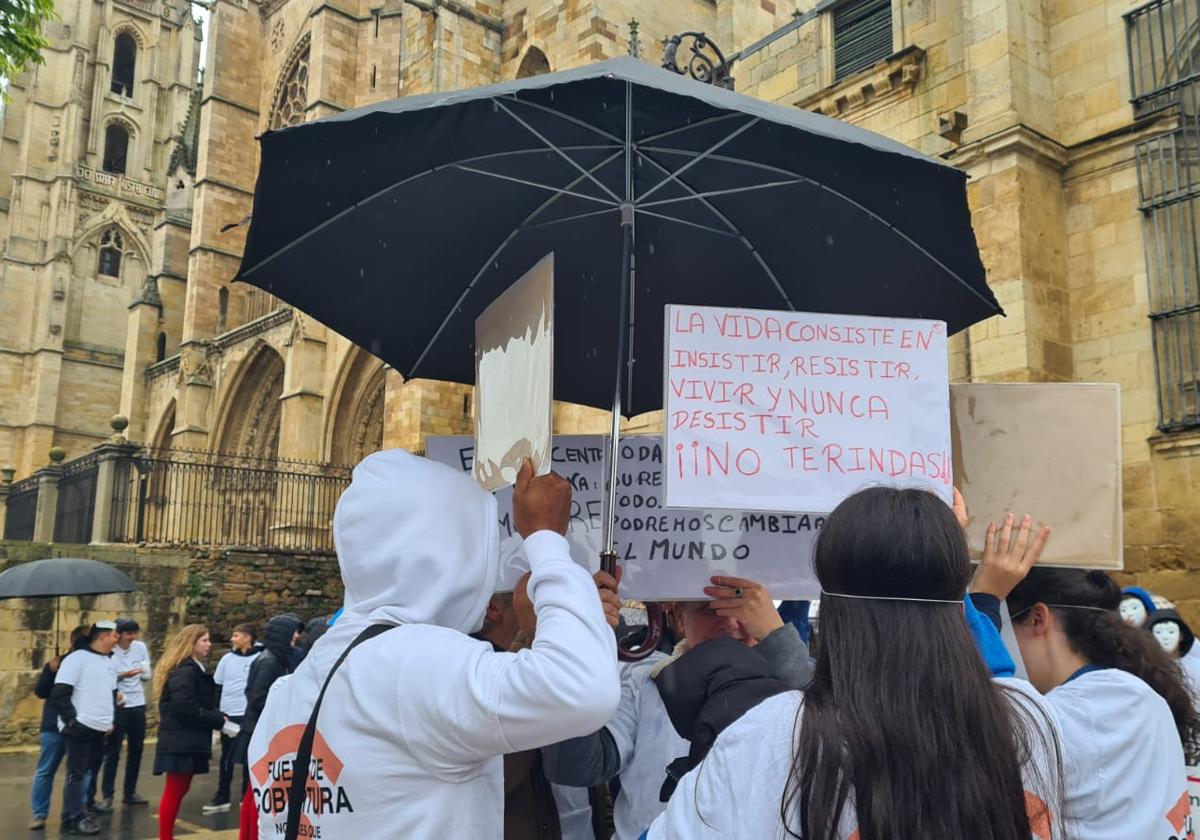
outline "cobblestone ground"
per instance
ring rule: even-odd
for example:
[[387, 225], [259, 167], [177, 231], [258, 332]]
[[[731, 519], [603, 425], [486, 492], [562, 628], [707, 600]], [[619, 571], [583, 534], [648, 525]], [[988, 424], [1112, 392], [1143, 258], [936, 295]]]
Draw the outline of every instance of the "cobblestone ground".
[[[59, 837], [62, 787], [65, 776], [65, 762], [59, 769], [52, 800], [50, 818], [46, 831], [27, 831], [31, 816], [29, 805], [29, 787], [36, 764], [37, 752], [21, 752], [0, 753], [0, 836], [6, 840], [18, 840]], [[153, 776], [151, 772], [154, 750], [153, 744], [147, 744], [138, 792], [151, 802], [148, 806], [125, 808], [118, 803], [113, 814], [99, 817], [103, 832], [98, 836], [104, 840], [152, 840], [157, 837], [158, 802], [162, 792], [164, 777]], [[215, 791], [217, 779], [215, 771], [195, 778], [192, 787], [184, 801], [176, 828], [176, 836], [180, 838], [202, 837], [237, 840], [237, 811], [236, 804], [228, 814], [204, 815], [200, 808], [211, 800]]]

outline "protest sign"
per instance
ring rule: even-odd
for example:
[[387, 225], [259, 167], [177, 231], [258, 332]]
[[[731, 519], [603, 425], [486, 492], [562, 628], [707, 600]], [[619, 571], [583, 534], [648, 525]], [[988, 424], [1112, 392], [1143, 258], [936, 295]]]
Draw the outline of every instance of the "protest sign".
[[[615, 544], [623, 574], [621, 588], [624, 597], [645, 600], [703, 599], [702, 589], [713, 574], [749, 577], [765, 584], [775, 598], [816, 598], [820, 591], [812, 570], [812, 547], [824, 519], [821, 515], [662, 509], [662, 439], [658, 436], [632, 436], [621, 439]], [[554, 469], [569, 480], [573, 488], [572, 513], [568, 538], [573, 560], [594, 572], [599, 568], [598, 554], [602, 546], [606, 437], [598, 435], [554, 436], [551, 454]], [[521, 552], [521, 541], [512, 526], [512, 488], [497, 491], [501, 538], [501, 591], [510, 589], [528, 566]], [[474, 441], [468, 436], [428, 437], [427, 457], [467, 472], [473, 469]]]
[[553, 390], [553, 254], [548, 255], [494, 301], [476, 320], [476, 399], [475, 428], [479, 454], [475, 466], [475, 477], [485, 489], [494, 490], [513, 483], [525, 459], [531, 459], [539, 475], [548, 472]]
[[832, 509], [844, 498], [865, 486], [881, 484], [926, 487], [950, 501], [952, 494], [945, 324], [934, 321], [671, 305], [666, 308], [665, 398], [667, 506], [787, 511]]
[[955, 480], [968, 505], [970, 515], [969, 540], [974, 558], [981, 558], [987, 522], [1000, 522], [1007, 512], [1033, 515], [1038, 525], [1049, 524], [1054, 531], [1041, 557], [1040, 564], [1113, 570], [1123, 568], [1120, 390], [1117, 384], [1051, 383], [980, 384], [954, 385], [950, 387]]
[[1196, 832], [1200, 830], [1200, 766], [1190, 765], [1187, 767], [1188, 789], [1190, 808], [1186, 828], [1180, 839], [1194, 837]]

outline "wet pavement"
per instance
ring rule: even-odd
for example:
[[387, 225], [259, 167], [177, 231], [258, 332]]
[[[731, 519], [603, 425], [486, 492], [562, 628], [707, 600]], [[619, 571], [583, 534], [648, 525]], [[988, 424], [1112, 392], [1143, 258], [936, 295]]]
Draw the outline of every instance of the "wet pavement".
[[[4, 840], [33, 840], [60, 837], [60, 814], [65, 767], [65, 760], [58, 771], [47, 829], [29, 832], [28, 825], [32, 817], [29, 805], [30, 784], [36, 764], [37, 751], [23, 752], [0, 753], [0, 837]], [[151, 803], [147, 806], [123, 807], [117, 801], [112, 814], [97, 817], [102, 829], [98, 837], [104, 840], [152, 840], [158, 837], [157, 821], [158, 805], [165, 777], [152, 775], [154, 744], [147, 742], [138, 792]], [[178, 838], [202, 838], [236, 840], [238, 820], [237, 805], [232, 805], [229, 813], [203, 815], [201, 807], [212, 800], [217, 782], [215, 762], [211, 773], [195, 778], [181, 809], [175, 833]], [[125, 769], [122, 761], [119, 774]]]

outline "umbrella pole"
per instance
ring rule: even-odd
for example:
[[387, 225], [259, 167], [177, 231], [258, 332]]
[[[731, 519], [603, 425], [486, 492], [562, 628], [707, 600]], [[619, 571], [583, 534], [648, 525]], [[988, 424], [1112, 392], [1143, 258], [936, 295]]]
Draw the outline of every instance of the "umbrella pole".
[[623, 205], [622, 210], [622, 244], [617, 359], [612, 412], [612, 424], [608, 441], [607, 463], [608, 472], [603, 523], [603, 549], [600, 555], [602, 571], [615, 575], [617, 558], [615, 547], [616, 498], [618, 485], [619, 445], [620, 423], [623, 411], [623, 386], [628, 374], [629, 290], [632, 273], [631, 269], [633, 240], [633, 210], [631, 205]]

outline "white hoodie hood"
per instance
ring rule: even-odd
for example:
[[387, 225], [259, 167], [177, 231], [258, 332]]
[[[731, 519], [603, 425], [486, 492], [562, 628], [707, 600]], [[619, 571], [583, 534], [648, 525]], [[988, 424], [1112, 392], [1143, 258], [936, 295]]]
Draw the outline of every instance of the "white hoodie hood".
[[470, 634], [480, 630], [488, 600], [495, 591], [499, 562], [499, 533], [495, 499], [466, 474], [399, 449], [372, 453], [354, 469], [351, 484], [339, 500], [333, 520], [333, 533], [345, 591], [345, 619], [350, 623], [432, 624]]
[[371, 454], [357, 467], [334, 515], [334, 533], [345, 590], [345, 612], [292, 674], [275, 682], [247, 750], [261, 838], [282, 838], [291, 764], [317, 697], [335, 661], [370, 624], [398, 625], [355, 648], [334, 676], [320, 710], [313, 748], [315, 794], [305, 801], [301, 837], [503, 840], [502, 756], [593, 732], [612, 716], [619, 698], [614, 635], [605, 621], [592, 577], [570, 559], [568, 543], [562, 536], [545, 530], [523, 541], [532, 571], [528, 590], [537, 614], [537, 634], [532, 647], [517, 654], [494, 651], [491, 645], [466, 635], [479, 629], [497, 579], [499, 532], [494, 499], [463, 473], [400, 450]]

